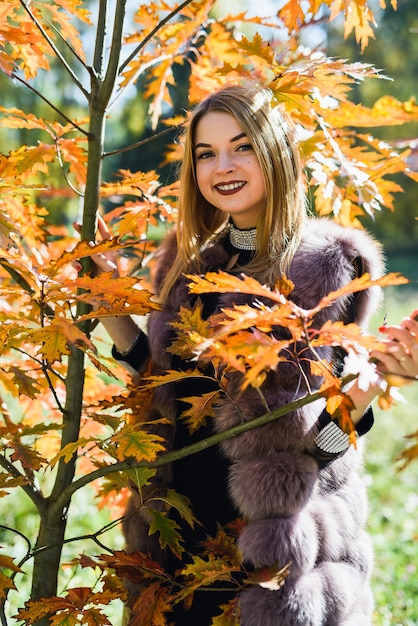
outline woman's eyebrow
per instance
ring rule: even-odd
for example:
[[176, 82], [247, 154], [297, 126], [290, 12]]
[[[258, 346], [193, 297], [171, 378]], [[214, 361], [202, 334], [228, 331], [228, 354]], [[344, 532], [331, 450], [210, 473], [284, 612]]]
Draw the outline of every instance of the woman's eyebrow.
[[[237, 141], [244, 137], [245, 137], [248, 135], [244, 132], [243, 132], [238, 135], [230, 139], [229, 142], [232, 143]], [[211, 146], [211, 144], [205, 143], [199, 143], [194, 146], [194, 149], [201, 148], [210, 148]]]
[[247, 136], [246, 132], [243, 132], [238, 135], [230, 139], [230, 143], [232, 143], [239, 140], [240, 139]]

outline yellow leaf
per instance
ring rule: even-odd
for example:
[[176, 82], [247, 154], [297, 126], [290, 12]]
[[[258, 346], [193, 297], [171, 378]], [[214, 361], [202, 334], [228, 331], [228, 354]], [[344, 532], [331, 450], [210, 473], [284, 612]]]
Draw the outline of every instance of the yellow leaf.
[[212, 618], [212, 626], [239, 626], [240, 622], [240, 609], [239, 600], [238, 596], [230, 600], [228, 604], [220, 605], [219, 608], [223, 613], [219, 615]]
[[68, 464], [72, 460], [74, 456], [77, 452], [79, 448], [83, 448], [86, 444], [92, 441], [91, 439], [80, 438], [76, 441], [68, 444], [63, 447], [60, 451], [50, 462], [50, 467], [55, 467], [56, 463], [62, 459]]
[[272, 48], [269, 43], [264, 43], [263, 39], [259, 33], [256, 33], [250, 42], [246, 37], [243, 36], [239, 43], [240, 47], [244, 52], [250, 56], [258, 56], [269, 64], [272, 65], [274, 58], [274, 52]]
[[142, 380], [144, 380], [144, 385], [148, 388], [152, 388], [161, 386], [161, 385], [178, 382], [186, 379], [195, 377], [200, 378], [206, 378], [210, 380], [214, 379], [204, 374], [198, 370], [181, 371], [173, 370], [167, 370], [164, 374], [160, 375], [154, 375], [148, 376]]
[[57, 324], [51, 324], [32, 333], [29, 338], [34, 344], [41, 343], [42, 345], [38, 352], [47, 363], [52, 364], [56, 361], [61, 361], [64, 355], [70, 355], [71, 351], [66, 338], [61, 329]]
[[179, 599], [183, 599], [201, 587], [209, 586], [218, 581], [231, 581], [231, 575], [236, 569], [222, 559], [209, 553], [206, 560], [194, 554], [192, 563], [185, 566], [181, 571], [181, 575], [186, 578], [186, 588], [178, 594]]
[[143, 430], [139, 430], [131, 426], [125, 426], [119, 433], [112, 437], [112, 443], [117, 446], [117, 458], [122, 461], [129, 457], [133, 458], [137, 461], [151, 461], [155, 460], [159, 452], [165, 452], [164, 439], [156, 434], [150, 433]]

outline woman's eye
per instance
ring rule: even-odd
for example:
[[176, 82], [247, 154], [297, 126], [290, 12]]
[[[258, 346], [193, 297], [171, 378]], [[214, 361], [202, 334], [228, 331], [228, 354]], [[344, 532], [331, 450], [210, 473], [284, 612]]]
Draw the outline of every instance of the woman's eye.
[[206, 151], [198, 154], [196, 157], [197, 160], [204, 160], [213, 156], [213, 152], [207, 151]]
[[250, 143], [246, 144], [243, 144], [238, 147], [237, 150], [242, 151], [252, 151], [253, 149], [252, 144], [248, 144]]

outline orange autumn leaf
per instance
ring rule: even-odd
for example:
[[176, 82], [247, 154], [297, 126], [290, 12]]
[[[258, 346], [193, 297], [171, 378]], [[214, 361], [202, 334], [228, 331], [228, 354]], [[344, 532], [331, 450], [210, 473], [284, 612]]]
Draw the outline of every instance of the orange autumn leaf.
[[150, 626], [167, 626], [166, 614], [170, 609], [172, 605], [169, 595], [169, 591], [167, 587], [161, 585], [157, 582], [154, 582], [142, 587], [139, 595], [135, 602], [132, 613], [133, 617], [130, 621], [131, 626], [143, 626], [146, 624]]
[[152, 295], [148, 290], [141, 288], [140, 280], [136, 277], [128, 276], [113, 278], [111, 272], [106, 272], [96, 277], [82, 276], [70, 282], [66, 282], [63, 286], [85, 290], [85, 292], [75, 294], [74, 298], [96, 305], [96, 309], [91, 313], [79, 319], [95, 319], [105, 316], [126, 315], [144, 315], [153, 310], [160, 310], [160, 305], [152, 299]]
[[201, 427], [207, 425], [207, 418], [214, 416], [214, 405], [219, 399], [219, 390], [214, 390], [216, 391], [202, 394], [198, 396], [183, 397], [181, 400], [191, 405], [189, 408], [182, 412], [181, 417], [187, 424], [190, 433], [193, 433]]

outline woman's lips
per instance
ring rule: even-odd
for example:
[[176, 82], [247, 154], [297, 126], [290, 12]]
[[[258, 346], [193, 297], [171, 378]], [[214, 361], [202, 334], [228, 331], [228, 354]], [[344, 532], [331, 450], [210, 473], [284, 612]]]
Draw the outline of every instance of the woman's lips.
[[232, 195], [240, 190], [246, 185], [246, 181], [234, 181], [236, 182], [225, 183], [221, 183], [214, 186], [217, 192], [218, 192], [222, 195]]

